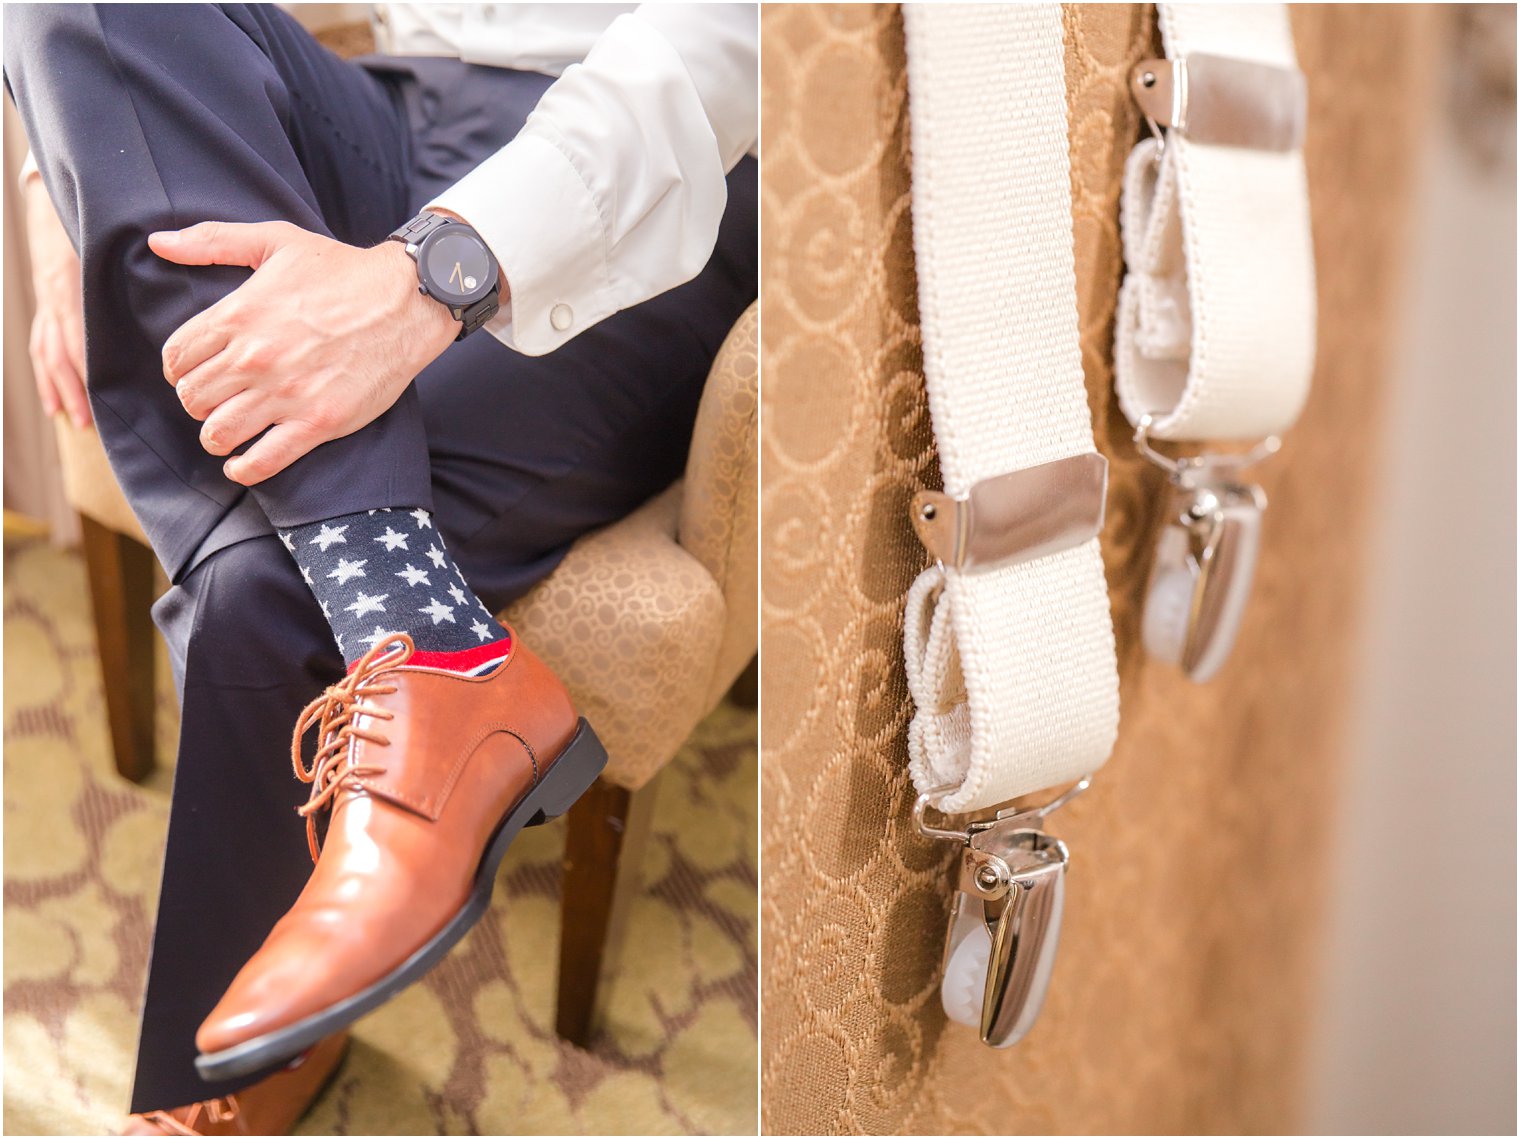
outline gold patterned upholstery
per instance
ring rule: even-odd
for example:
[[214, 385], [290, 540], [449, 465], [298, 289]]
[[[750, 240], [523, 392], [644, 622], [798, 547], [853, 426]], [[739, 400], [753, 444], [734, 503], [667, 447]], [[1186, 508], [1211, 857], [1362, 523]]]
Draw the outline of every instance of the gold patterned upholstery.
[[737, 677], [756, 647], [756, 411], [758, 396], [757, 307], [751, 306], [729, 335], [716, 358], [703, 395], [684, 480], [622, 520], [579, 541], [553, 575], [506, 611], [505, 616], [563, 679], [610, 753], [606, 779], [634, 790], [654, 776]]
[[116, 481], [99, 438], [93, 426], [82, 429], [75, 426], [66, 415], [58, 414], [53, 419], [66, 498], [73, 509], [116, 532], [129, 536], [146, 545], [148, 540]]
[[[654, 776], [720, 698], [756, 650], [756, 413], [758, 380], [757, 309], [752, 304], [729, 335], [715, 360], [699, 411], [685, 478], [626, 518], [579, 541], [552, 576], [505, 611], [506, 618], [563, 677], [585, 716], [594, 723], [611, 756], [605, 778], [634, 790]], [[67, 497], [76, 510], [112, 529], [145, 541], [92, 429], [80, 431], [60, 416], [55, 418]]]
[[774, 1134], [1225, 1134], [1291, 1131], [1301, 1096], [1337, 754], [1367, 519], [1379, 397], [1413, 149], [1428, 91], [1429, 10], [1312, 4], [1293, 9], [1294, 32], [1311, 97], [1308, 167], [1320, 294], [1319, 365], [1309, 405], [1278, 459], [1259, 468], [1270, 500], [1254, 594], [1233, 660], [1210, 686], [1193, 686], [1140, 653], [1139, 610], [1160, 512], [1161, 474], [1137, 458], [1112, 393], [1110, 328], [1121, 269], [1117, 200], [1123, 162], [1142, 128], [1126, 88], [1131, 64], [1156, 52], [1152, 5], [1064, 6], [1076, 269], [1082, 356], [1098, 447], [1112, 463], [1104, 551], [1121, 666], [1122, 725], [1115, 753], [1090, 792], [1060, 814], [1055, 830], [1073, 849], [1059, 959], [1043, 1017], [1023, 1044], [997, 1053], [945, 1018], [937, 992], [954, 851], [914, 833], [904, 737], [909, 711], [902, 661], [902, 596], [927, 560], [907, 521], [911, 494], [939, 482], [922, 378], [910, 208], [907, 91], [901, 21], [894, 5], [767, 5], [762, 13], [763, 409], [763, 1131]]

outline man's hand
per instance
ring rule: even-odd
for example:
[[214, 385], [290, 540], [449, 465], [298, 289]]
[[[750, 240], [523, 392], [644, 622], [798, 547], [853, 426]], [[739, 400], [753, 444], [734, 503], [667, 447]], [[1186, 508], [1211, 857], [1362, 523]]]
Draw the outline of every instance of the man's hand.
[[63, 408], [80, 429], [90, 426], [91, 415], [86, 394], [80, 261], [55, 210], [40, 177], [33, 174], [26, 187], [26, 226], [36, 309], [30, 333], [29, 350], [35, 381], [45, 413], [51, 416]]
[[230, 480], [251, 486], [273, 476], [318, 445], [361, 429], [391, 407], [414, 377], [453, 341], [460, 327], [443, 305], [419, 293], [415, 265], [399, 243], [387, 241], [372, 249], [359, 249], [280, 221], [251, 224], [205, 222], [183, 230], [150, 234], [149, 246], [158, 256], [182, 265], [235, 265], [253, 268], [253, 276], [233, 292], [177, 329], [163, 347], [164, 374], [190, 415], [204, 423], [199, 440], [210, 454], [224, 455], [271, 427], [246, 453], [228, 459], [223, 469]]

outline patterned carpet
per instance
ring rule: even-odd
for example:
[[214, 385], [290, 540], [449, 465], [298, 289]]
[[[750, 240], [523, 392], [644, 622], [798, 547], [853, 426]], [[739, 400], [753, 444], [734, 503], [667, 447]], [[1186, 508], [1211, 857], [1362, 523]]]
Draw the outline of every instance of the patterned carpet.
[[[305, 1134], [753, 1134], [756, 1126], [755, 727], [754, 715], [725, 704], [705, 722], [662, 779], [645, 866], [645, 890], [632, 909], [621, 969], [608, 988], [603, 1030], [589, 1053], [564, 1044], [551, 1031], [562, 822], [523, 834], [504, 863], [492, 913], [430, 977], [360, 1023], [345, 1069], [301, 1127]], [[38, 539], [8, 533], [5, 541], [4, 802], [4, 1121], [6, 1134], [98, 1134], [114, 1129], [127, 1098], [171, 773], [165, 765], [141, 788], [116, 777], [111, 762], [82, 562]], [[175, 715], [166, 667], [160, 677], [160, 754], [172, 755]]]

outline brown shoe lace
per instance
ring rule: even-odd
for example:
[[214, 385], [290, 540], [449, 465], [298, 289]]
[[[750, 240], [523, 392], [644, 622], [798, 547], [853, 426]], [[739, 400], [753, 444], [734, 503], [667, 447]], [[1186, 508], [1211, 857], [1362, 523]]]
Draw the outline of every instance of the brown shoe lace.
[[[364, 776], [382, 774], [385, 768], [349, 762], [352, 741], [361, 740], [387, 747], [390, 739], [354, 722], [358, 716], [389, 721], [394, 713], [364, 702], [365, 698], [395, 693], [396, 686], [375, 682], [377, 674], [404, 664], [414, 653], [414, 644], [408, 635], [399, 632], [384, 642], [379, 642], [357, 662], [352, 672], [309, 704], [298, 719], [292, 741], [292, 761], [297, 779], [313, 785], [308, 802], [297, 810], [306, 820], [309, 849], [315, 863], [320, 853], [316, 824], [317, 813], [330, 806], [335, 796], [344, 788], [357, 788], [357, 781]], [[304, 735], [315, 724], [318, 728], [318, 747], [310, 767], [303, 762], [301, 745]]]
[[235, 1094], [214, 1100], [199, 1102], [186, 1109], [185, 1119], [181, 1120], [170, 1112], [161, 1110], [150, 1111], [143, 1114], [144, 1120], [158, 1127], [168, 1134], [187, 1136], [196, 1136], [204, 1134], [193, 1127], [203, 1112], [212, 1124], [234, 1120], [240, 1110]]

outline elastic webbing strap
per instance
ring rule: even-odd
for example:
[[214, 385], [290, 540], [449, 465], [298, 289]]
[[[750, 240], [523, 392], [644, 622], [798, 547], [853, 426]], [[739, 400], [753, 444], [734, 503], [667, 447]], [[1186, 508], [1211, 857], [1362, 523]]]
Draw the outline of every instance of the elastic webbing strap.
[[[905, 5], [913, 161], [913, 219], [926, 385], [946, 492], [963, 498], [977, 481], [1094, 450], [1080, 354], [1073, 258], [1062, 26], [1057, 5]], [[908, 679], [916, 710], [909, 732], [910, 770], [920, 791], [954, 786], [937, 804], [946, 811], [978, 809], [1076, 778], [1106, 761], [1117, 731], [1118, 691], [1115, 650], [1099, 543], [1092, 541], [1025, 563], [972, 572], [935, 566], [919, 577], [909, 593], [905, 626]]]
[[[1120, 292], [1115, 333], [1115, 376], [1120, 405], [1133, 423], [1152, 413], [1151, 434], [1161, 439], [1257, 439], [1282, 432], [1294, 422], [1307, 396], [1314, 359], [1316, 305], [1307, 185], [1301, 149], [1278, 152], [1200, 143], [1171, 129], [1157, 163], [1158, 140], [1146, 138], [1127, 160], [1121, 215], [1127, 275]], [[1168, 59], [1184, 62], [1189, 55], [1208, 55], [1297, 69], [1285, 5], [1162, 4], [1158, 6]]]

